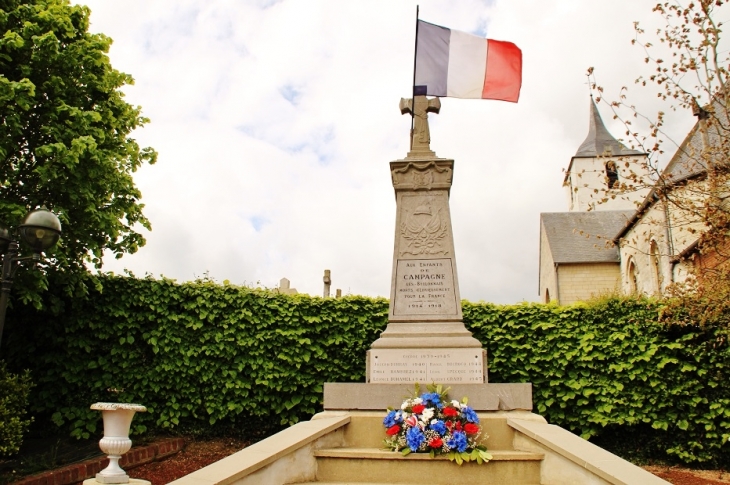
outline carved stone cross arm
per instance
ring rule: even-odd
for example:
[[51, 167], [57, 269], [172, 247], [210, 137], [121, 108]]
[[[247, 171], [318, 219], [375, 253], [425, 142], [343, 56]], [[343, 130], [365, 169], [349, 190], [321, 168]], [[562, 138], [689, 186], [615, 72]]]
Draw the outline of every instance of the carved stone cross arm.
[[411, 113], [414, 118], [414, 126], [412, 136], [411, 152], [409, 156], [418, 154], [435, 156], [430, 147], [430, 132], [428, 122], [428, 112], [439, 113], [441, 106], [439, 97], [429, 99], [425, 96], [416, 96], [412, 99], [401, 98], [400, 105], [401, 114]]

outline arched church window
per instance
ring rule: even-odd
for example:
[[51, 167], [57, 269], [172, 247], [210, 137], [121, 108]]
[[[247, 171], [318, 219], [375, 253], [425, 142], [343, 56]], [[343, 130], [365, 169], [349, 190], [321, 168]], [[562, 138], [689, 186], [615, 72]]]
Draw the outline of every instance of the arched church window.
[[661, 285], [662, 281], [660, 267], [660, 257], [659, 248], [656, 240], [652, 240], [650, 246], [650, 262], [652, 270], [652, 274], [654, 281], [654, 288], [657, 293], [661, 292]]
[[614, 188], [618, 185], [618, 171], [615, 161], [610, 161], [606, 163], [605, 170], [606, 168], [607, 184], [609, 189]]
[[628, 276], [629, 294], [636, 294], [638, 290], [637, 277], [637, 273], [636, 266], [633, 260], [630, 260], [628, 264]]

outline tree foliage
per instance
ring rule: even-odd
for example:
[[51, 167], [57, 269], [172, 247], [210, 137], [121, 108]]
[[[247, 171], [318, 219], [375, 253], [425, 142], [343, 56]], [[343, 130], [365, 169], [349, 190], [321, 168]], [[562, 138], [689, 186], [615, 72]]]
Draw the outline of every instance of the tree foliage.
[[[73, 283], [72, 275], [89, 264], [101, 268], [103, 252], [108, 249], [117, 257], [137, 251], [145, 242], [135, 225], [150, 228], [150, 223], [142, 213], [141, 194], [134, 184], [132, 173], [145, 162], [154, 163], [157, 154], [150, 148], [141, 148], [129, 134], [149, 121], [141, 115], [141, 108], [126, 103], [121, 87], [133, 83], [133, 78], [112, 68], [107, 53], [112, 41], [102, 34], [88, 33], [90, 9], [84, 6], [70, 5], [68, 0], [3, 0], [0, 7], [0, 222], [15, 228], [28, 211], [44, 205], [58, 215], [63, 226], [63, 237], [58, 246], [51, 250], [46, 267], [66, 275], [65, 284]], [[34, 288], [46, 286], [45, 276], [40, 272], [19, 272], [26, 282], [13, 288], [26, 300], [39, 301]]]

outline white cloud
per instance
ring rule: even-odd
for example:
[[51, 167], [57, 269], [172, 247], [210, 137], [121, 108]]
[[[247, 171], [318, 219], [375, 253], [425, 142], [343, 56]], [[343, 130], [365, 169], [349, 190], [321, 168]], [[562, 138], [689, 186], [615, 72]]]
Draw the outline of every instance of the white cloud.
[[[184, 281], [208, 274], [218, 280], [273, 286], [284, 276], [300, 291], [321, 295], [323, 269], [332, 269], [333, 287], [347, 293], [389, 296], [395, 205], [387, 162], [406, 156], [410, 118], [398, 114], [398, 100], [410, 95], [416, 1], [296, 1], [172, 0], [115, 2], [90, 0], [92, 29], [115, 39], [110, 54], [114, 67], [135, 76], [136, 85], [125, 88], [129, 102], [141, 106], [153, 122], [134, 134], [141, 144], [159, 150], [159, 162], [135, 174], [153, 229], [144, 248], [115, 262], [110, 257], [104, 269], [161, 275]], [[443, 99], [441, 114], [431, 117], [432, 146], [439, 156], [457, 160], [451, 202], [462, 298], [508, 303], [537, 299], [538, 213], [566, 209], [561, 173], [588, 131], [588, 89], [584, 72], [595, 65], [599, 82], [612, 94], [635, 79], [644, 66], [642, 50], [631, 46], [634, 19], [655, 26], [651, 0], [450, 1], [420, 0], [422, 20], [515, 42], [524, 52], [524, 81], [520, 103]], [[674, 133], [680, 138], [693, 121], [690, 113], [679, 113]], [[653, 113], [659, 104], [631, 87], [631, 92]], [[623, 131], [604, 108], [604, 120], [617, 138]]]

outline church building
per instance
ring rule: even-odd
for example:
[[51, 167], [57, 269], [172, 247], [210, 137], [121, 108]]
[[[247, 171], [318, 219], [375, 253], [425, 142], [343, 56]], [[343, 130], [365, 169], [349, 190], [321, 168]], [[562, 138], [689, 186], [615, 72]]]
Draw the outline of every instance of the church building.
[[[703, 160], [702, 151], [720, 138], [718, 134], [707, 128], [703, 121], [708, 114], [704, 109], [696, 108], [694, 113], [699, 119], [661, 174], [661, 187], [650, 177], [647, 154], [626, 148], [609, 133], [602, 121], [595, 102], [591, 99], [588, 135], [569, 162], [563, 184], [567, 192], [568, 212], [542, 213], [540, 219], [539, 295], [542, 302], [554, 301], [564, 305], [612, 292], [652, 294], [662, 294], [671, 284], [684, 282], [693, 270], [714, 264], [713, 253], [696, 251], [705, 229], [698, 218], [679, 204], [669, 204], [667, 200], [690, 200], [700, 197], [695, 203], [699, 208], [704, 202], [698, 194], [706, 194], [707, 167]], [[659, 189], [672, 196], [662, 198], [657, 196]]]
[[556, 301], [562, 305], [588, 299], [599, 294], [620, 290], [622, 281], [619, 249], [613, 242], [614, 237], [626, 226], [650, 191], [647, 183], [637, 190], [627, 191], [626, 187], [636, 180], [649, 181], [646, 154], [623, 146], [607, 130], [600, 116], [595, 101], [591, 99], [588, 135], [569, 162], [563, 184], [567, 193], [568, 212], [542, 213], [540, 217], [540, 242], [539, 293], [543, 302]]

